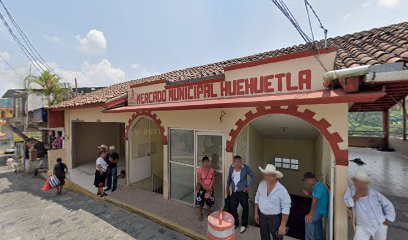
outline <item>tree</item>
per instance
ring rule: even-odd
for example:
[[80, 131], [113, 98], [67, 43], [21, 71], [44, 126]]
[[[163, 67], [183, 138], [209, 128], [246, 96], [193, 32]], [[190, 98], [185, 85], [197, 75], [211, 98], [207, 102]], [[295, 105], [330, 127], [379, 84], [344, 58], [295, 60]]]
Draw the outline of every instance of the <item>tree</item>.
[[48, 107], [59, 103], [63, 101], [67, 95], [68, 89], [63, 85], [61, 77], [48, 71], [44, 71], [40, 76], [36, 76], [30, 75], [26, 78], [26, 85], [28, 93], [32, 93], [39, 96], [43, 96], [47, 99]]

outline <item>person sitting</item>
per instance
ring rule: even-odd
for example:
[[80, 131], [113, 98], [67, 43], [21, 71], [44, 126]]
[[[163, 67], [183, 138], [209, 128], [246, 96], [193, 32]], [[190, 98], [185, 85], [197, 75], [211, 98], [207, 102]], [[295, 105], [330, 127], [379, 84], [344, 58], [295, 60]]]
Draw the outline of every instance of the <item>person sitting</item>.
[[205, 155], [202, 159], [202, 165], [197, 171], [197, 188], [198, 186], [197, 192], [196, 203], [199, 207], [199, 221], [203, 221], [203, 208], [206, 203], [207, 207], [208, 216], [211, 213], [211, 209], [215, 202], [214, 193], [214, 189], [213, 189], [215, 177], [215, 169], [210, 167], [210, 159]]

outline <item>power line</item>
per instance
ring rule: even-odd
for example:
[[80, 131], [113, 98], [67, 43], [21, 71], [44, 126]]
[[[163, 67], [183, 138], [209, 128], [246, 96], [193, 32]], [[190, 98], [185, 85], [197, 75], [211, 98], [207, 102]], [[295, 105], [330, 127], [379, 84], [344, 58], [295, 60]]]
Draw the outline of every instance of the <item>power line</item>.
[[0, 18], [3, 22], [4, 25], [12, 37], [18, 45], [25, 55], [33, 65], [40, 73], [44, 71], [45, 71], [40, 64], [39, 65], [36, 59], [27, 49], [20, 41], [8, 24], [1, 12], [0, 14]]
[[0, 54], [0, 58], [4, 61], [9, 68], [13, 70], [13, 71], [20, 79], [24, 81], [24, 79], [22, 77], [10, 63]]
[[27, 36], [15, 20], [5, 5], [2, 0], [0, 0], [0, 3], [4, 9], [8, 17], [14, 26], [20, 34], [23, 40], [26, 44], [33, 54], [34, 56], [36, 55], [37, 60], [40, 60], [40, 63], [44, 65], [49, 71], [53, 72], [53, 70], [47, 63], [42, 56], [41, 56]]

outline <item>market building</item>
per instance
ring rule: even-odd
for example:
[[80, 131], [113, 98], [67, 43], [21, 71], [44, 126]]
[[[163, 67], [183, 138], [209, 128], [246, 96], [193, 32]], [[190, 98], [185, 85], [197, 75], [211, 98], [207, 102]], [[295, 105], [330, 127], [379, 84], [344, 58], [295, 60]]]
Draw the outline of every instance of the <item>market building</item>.
[[[48, 122], [50, 127], [63, 129], [64, 148], [49, 152], [50, 161], [54, 161], [57, 156], [62, 157], [70, 168], [94, 169], [98, 144], [115, 145], [122, 158], [122, 167], [127, 173], [126, 184], [156, 192], [158, 196], [193, 205], [195, 197], [196, 170], [203, 156], [208, 156], [217, 172], [215, 191], [217, 195], [217, 208], [222, 206], [227, 172], [234, 155], [241, 155], [245, 162], [260, 176], [257, 168], [273, 162], [286, 176], [281, 180], [292, 196], [293, 202], [290, 225], [297, 226], [296, 219], [303, 214], [308, 203], [302, 196], [302, 177], [304, 172], [312, 171], [331, 188], [331, 214], [327, 228], [334, 232], [334, 239], [344, 239], [347, 234], [347, 212], [342, 200], [347, 185], [348, 145], [348, 113], [352, 111], [382, 111], [384, 118], [384, 127], [387, 128], [388, 109], [406, 97], [408, 90], [408, 22], [333, 38], [310, 45], [299, 45], [254, 55], [171, 72], [118, 84], [66, 101], [50, 109]], [[294, 227], [292, 233], [305, 231]], [[249, 198], [254, 198], [255, 189]]]

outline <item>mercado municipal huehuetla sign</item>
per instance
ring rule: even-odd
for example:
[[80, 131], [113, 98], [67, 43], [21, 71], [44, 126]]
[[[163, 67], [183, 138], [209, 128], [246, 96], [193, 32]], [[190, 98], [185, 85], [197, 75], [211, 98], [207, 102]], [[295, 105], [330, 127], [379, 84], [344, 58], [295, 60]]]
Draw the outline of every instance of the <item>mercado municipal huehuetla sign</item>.
[[[141, 83], [130, 86], [128, 90], [128, 105], [138, 106], [136, 105], [159, 104], [177, 102], [196, 101], [214, 99], [246, 97], [312, 91], [320, 90], [324, 89], [321, 79], [326, 70], [321, 67], [313, 55], [303, 57], [293, 58], [287, 60], [270, 62], [248, 67], [225, 69], [222, 77], [207, 79], [205, 80], [201, 79], [194, 81], [184, 81], [172, 83], [167, 83], [163, 80], [159, 80], [151, 83]], [[329, 52], [331, 53], [321, 54], [320, 58], [326, 66], [332, 66], [335, 58], [335, 52]]]
[[209, 99], [230, 97], [249, 96], [277, 93], [311, 90], [312, 86], [312, 78], [311, 70], [307, 69], [294, 73], [290, 72], [244, 78], [227, 81], [220, 79], [217, 81], [204, 81], [190, 82], [189, 84], [171, 85], [168, 86], [164, 83], [157, 84], [146, 87], [135, 87], [130, 89], [129, 94], [129, 105], [156, 104], [160, 103], [186, 101], [202, 100]]

